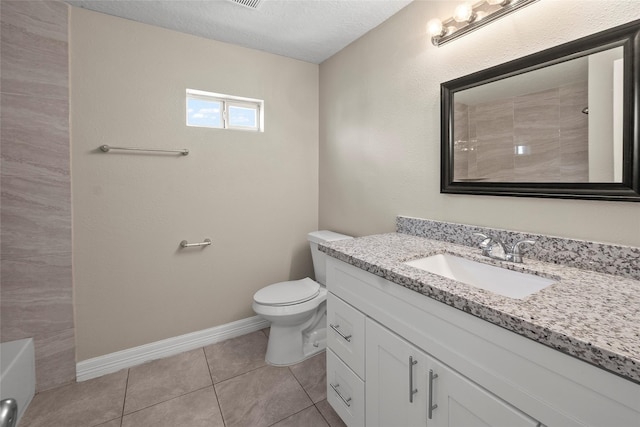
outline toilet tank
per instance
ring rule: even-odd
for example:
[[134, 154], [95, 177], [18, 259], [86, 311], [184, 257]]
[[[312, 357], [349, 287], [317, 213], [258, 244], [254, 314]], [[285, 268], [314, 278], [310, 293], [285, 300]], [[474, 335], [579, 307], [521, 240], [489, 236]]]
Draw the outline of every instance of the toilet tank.
[[309, 233], [308, 238], [310, 244], [315, 274], [315, 280], [322, 285], [326, 285], [326, 259], [327, 255], [318, 249], [318, 243], [330, 242], [349, 239], [352, 239], [353, 237], [326, 230], [322, 230]]

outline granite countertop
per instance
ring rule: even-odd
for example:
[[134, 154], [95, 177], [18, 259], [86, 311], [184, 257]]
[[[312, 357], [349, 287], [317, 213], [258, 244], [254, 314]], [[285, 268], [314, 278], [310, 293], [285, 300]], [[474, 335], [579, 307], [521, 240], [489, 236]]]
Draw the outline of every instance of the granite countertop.
[[[479, 249], [400, 233], [389, 233], [334, 242], [320, 245], [320, 250], [338, 259], [526, 337], [534, 340], [640, 384], [640, 281], [628, 278], [527, 259], [525, 253], [522, 265], [483, 257]], [[554, 284], [523, 299], [512, 299], [402, 264], [410, 260], [430, 256], [439, 253], [448, 253], [488, 264], [547, 277], [557, 280]]]

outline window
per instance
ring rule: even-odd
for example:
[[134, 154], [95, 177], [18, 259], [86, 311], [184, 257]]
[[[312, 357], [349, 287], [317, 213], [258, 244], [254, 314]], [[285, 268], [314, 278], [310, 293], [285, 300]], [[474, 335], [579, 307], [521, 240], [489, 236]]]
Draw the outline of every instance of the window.
[[264, 131], [264, 100], [246, 98], [190, 89], [186, 89], [186, 126], [217, 128], [222, 129], [234, 129], [258, 131]]

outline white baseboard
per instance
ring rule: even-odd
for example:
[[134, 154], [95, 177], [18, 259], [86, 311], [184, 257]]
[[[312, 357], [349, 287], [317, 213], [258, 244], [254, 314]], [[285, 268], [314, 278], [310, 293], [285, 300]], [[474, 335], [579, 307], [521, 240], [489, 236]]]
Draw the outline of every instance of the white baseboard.
[[207, 329], [155, 342], [81, 361], [76, 364], [76, 381], [83, 381], [144, 363], [145, 362], [170, 356], [225, 340], [231, 338], [247, 334], [270, 326], [269, 322], [257, 316], [248, 318]]

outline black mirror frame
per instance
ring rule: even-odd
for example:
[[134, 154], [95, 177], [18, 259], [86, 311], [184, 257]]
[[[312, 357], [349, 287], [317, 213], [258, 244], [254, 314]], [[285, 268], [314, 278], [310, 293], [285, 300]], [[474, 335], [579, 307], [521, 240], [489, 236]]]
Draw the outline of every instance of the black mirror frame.
[[[640, 201], [640, 19], [632, 22], [570, 42], [465, 76], [441, 84], [441, 193], [575, 199], [618, 201]], [[453, 146], [453, 97], [456, 92], [590, 54], [611, 47], [624, 46], [623, 146], [623, 177], [621, 183], [571, 183], [493, 182], [455, 182], [453, 174], [454, 169]]]

